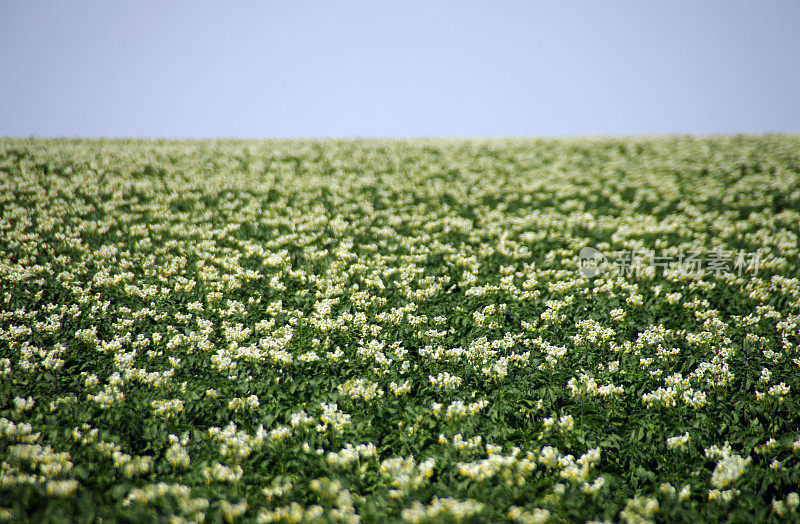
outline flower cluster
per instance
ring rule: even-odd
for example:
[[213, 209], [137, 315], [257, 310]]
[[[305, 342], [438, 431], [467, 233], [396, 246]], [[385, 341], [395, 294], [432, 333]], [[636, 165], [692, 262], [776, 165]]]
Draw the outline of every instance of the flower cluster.
[[377, 383], [361, 378], [349, 380], [346, 382], [337, 386], [338, 391], [343, 395], [355, 399], [362, 399], [366, 401], [370, 401], [384, 396], [384, 392]]
[[451, 390], [456, 388], [460, 386], [463, 381], [461, 377], [450, 375], [447, 371], [439, 373], [437, 376], [429, 376], [429, 380], [430, 384], [438, 388]]
[[404, 521], [415, 523], [433, 521], [440, 521], [446, 516], [455, 521], [460, 521], [475, 516], [484, 510], [484, 504], [471, 500], [461, 501], [450, 498], [441, 498], [436, 497], [430, 504], [426, 505], [416, 501], [408, 508], [403, 510], [401, 514]]

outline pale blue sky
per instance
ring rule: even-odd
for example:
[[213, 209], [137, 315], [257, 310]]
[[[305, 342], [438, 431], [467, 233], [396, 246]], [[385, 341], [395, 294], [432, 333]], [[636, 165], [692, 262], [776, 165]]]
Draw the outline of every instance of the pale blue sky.
[[625, 1], [603, 2], [439, 1], [399, 2], [369, 1], [202, 2], [178, 0], [98, 1], [0, 1], [0, 136], [53, 136], [234, 137], [601, 135], [676, 133], [800, 132], [800, 1]]

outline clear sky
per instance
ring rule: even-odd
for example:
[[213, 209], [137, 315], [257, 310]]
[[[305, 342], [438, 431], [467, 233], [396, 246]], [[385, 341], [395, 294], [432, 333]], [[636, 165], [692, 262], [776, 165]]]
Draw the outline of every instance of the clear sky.
[[729, 133], [800, 132], [800, 1], [552, 1], [353, 1], [211, 2], [176, 0], [84, 1], [0, 0], [0, 136], [55, 136], [230, 137], [604, 135], [672, 133]]

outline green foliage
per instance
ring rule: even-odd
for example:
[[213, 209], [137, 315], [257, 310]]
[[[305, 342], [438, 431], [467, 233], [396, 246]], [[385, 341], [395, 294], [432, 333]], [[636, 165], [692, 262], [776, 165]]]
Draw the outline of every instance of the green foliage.
[[[800, 247], [800, 139], [792, 136], [639, 139], [191, 142], [0, 139], [0, 519], [14, 521], [312, 521], [559, 522], [586, 521], [799, 521], [797, 487], [800, 483]], [[586, 246], [604, 253], [607, 263], [595, 277], [584, 272], [579, 251]], [[693, 251], [702, 255], [702, 271], [676, 263]], [[640, 267], [625, 267], [627, 255], [637, 255]], [[721, 254], [724, 270], [712, 264]]]

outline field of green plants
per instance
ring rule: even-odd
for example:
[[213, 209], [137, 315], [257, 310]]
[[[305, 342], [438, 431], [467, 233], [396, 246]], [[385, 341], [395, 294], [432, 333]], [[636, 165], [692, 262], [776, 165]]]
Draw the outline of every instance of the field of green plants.
[[178, 141], [0, 139], [0, 518], [11, 521], [318, 522], [800, 522], [800, 136], [516, 140]]

